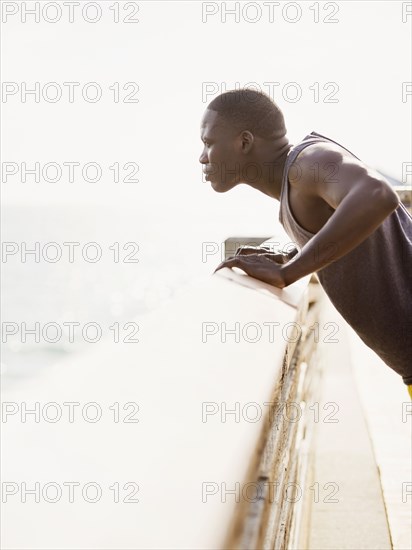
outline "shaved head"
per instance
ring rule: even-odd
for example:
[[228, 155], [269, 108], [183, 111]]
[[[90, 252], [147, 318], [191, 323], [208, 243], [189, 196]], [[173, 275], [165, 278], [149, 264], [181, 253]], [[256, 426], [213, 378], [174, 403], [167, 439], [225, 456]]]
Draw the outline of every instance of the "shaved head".
[[249, 89], [241, 89], [239, 90], [233, 90], [223, 93], [212, 100], [207, 109], [217, 112], [224, 121], [238, 131], [248, 130], [254, 135], [268, 140], [279, 139], [286, 135], [286, 130], [283, 115], [280, 109], [272, 99], [265, 93]]

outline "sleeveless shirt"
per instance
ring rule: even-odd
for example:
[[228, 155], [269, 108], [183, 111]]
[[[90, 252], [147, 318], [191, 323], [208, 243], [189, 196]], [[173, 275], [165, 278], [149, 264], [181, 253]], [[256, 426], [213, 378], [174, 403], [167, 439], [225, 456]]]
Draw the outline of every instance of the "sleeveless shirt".
[[[320, 283], [335, 307], [368, 347], [372, 349], [384, 362], [401, 376], [405, 384], [412, 384], [412, 217], [401, 202], [396, 209], [388, 216], [372, 234], [350, 252], [317, 272]], [[289, 202], [289, 186], [288, 175], [290, 167], [300, 152], [309, 145], [322, 142], [330, 142], [342, 148], [356, 158], [354, 154], [338, 143], [314, 131], [289, 150], [283, 173], [280, 198], [279, 220], [289, 237], [301, 248], [315, 235], [300, 226], [292, 214]]]

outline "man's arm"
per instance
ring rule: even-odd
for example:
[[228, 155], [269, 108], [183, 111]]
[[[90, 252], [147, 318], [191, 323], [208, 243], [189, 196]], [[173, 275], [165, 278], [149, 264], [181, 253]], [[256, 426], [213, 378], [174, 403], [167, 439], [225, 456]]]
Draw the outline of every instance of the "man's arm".
[[294, 179], [290, 179], [291, 185], [304, 195], [321, 198], [336, 210], [323, 227], [303, 248], [301, 253], [281, 268], [286, 286], [311, 273], [320, 270], [348, 253], [365, 240], [399, 204], [399, 198], [388, 182], [380, 175], [349, 154], [343, 154], [338, 148], [325, 146], [308, 147], [307, 153], [298, 156]]
[[304, 276], [322, 269], [351, 251], [369, 236], [399, 204], [399, 198], [385, 179], [348, 153], [342, 152], [341, 148], [322, 144], [310, 146], [303, 151], [293, 165], [296, 170], [289, 172], [289, 182], [307, 202], [314, 204], [320, 200], [327, 202], [335, 211], [325, 224], [291, 261], [283, 265], [277, 264], [269, 259], [266, 254], [237, 255], [223, 262], [217, 267], [217, 271], [225, 267], [239, 267], [250, 276], [282, 289]]

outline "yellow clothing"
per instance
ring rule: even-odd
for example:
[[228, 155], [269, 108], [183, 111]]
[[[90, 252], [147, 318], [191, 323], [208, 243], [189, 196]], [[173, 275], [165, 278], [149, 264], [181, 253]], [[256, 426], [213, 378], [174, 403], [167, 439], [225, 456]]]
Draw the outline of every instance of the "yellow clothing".
[[408, 391], [411, 398], [412, 400], [412, 385], [408, 385]]

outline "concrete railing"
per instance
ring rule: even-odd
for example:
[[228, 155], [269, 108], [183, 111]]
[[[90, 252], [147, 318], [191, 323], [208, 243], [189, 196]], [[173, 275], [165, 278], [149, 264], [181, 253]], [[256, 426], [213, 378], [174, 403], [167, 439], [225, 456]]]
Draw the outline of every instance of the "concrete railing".
[[[305, 501], [291, 498], [286, 488], [304, 478], [309, 432], [305, 428], [305, 400], [313, 390], [314, 375], [307, 376], [308, 371], [315, 371], [316, 351], [308, 329], [316, 319], [316, 307], [310, 294], [308, 277], [281, 291], [235, 270], [224, 269], [206, 280], [200, 281], [149, 315], [139, 319], [139, 343], [108, 343], [95, 351], [66, 360], [17, 386], [3, 384], [3, 409], [10, 414], [3, 416], [3, 544], [5, 548], [80, 549], [158, 549], [283, 548], [296, 543], [305, 524]], [[35, 414], [22, 421], [22, 407], [35, 410]], [[63, 417], [50, 421], [60, 409]], [[286, 411], [285, 403], [294, 404]]]
[[399, 186], [401, 185], [397, 186], [393, 186], [398, 195], [400, 199], [410, 213], [412, 213], [412, 187], [410, 186], [405, 185]]

